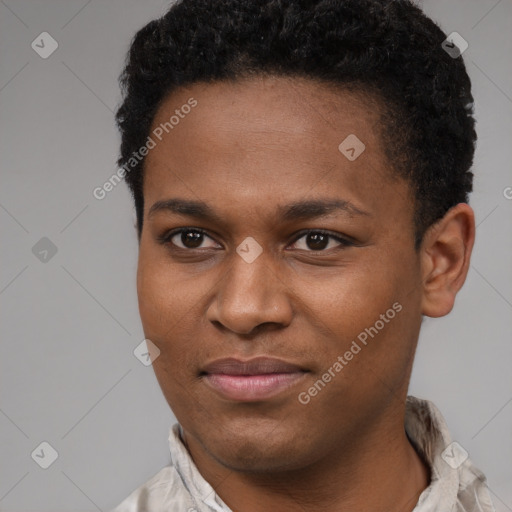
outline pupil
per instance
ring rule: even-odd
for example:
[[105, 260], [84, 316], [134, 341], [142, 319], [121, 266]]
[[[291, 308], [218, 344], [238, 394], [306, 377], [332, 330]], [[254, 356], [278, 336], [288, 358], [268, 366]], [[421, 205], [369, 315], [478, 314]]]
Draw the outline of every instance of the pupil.
[[307, 235], [306, 242], [309, 248], [313, 250], [320, 250], [325, 248], [328, 244], [328, 236], [321, 233], [311, 233]]
[[188, 232], [183, 232], [181, 236], [182, 242], [185, 247], [191, 248], [195, 248], [201, 245], [203, 236], [203, 234], [199, 232], [190, 231]]

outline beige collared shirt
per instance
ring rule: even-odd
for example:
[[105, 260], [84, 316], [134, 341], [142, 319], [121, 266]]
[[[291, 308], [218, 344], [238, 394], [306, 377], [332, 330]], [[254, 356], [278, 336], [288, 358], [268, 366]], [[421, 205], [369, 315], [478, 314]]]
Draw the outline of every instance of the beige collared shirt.
[[[495, 512], [486, 483], [485, 475], [472, 464], [464, 448], [459, 444], [451, 440], [445, 421], [437, 408], [432, 402], [409, 396], [406, 403], [405, 429], [409, 438], [418, 452], [431, 468], [431, 481], [429, 486], [423, 491], [413, 512]], [[232, 512], [216, 493], [212, 487], [201, 475], [180, 438], [180, 427], [177, 423], [172, 426], [169, 437], [171, 465], [165, 467], [147, 482], [138, 488], [111, 512]]]

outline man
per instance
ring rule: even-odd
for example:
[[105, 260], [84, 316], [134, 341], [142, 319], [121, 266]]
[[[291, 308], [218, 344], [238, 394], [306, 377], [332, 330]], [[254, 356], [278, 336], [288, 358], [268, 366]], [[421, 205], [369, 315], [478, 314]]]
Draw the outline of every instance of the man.
[[122, 79], [125, 99], [116, 116], [123, 136], [119, 163], [134, 196], [139, 241], [138, 292], [140, 314], [157, 379], [178, 421], [169, 434], [172, 463], [135, 491], [114, 511], [374, 511], [494, 511], [482, 473], [472, 465], [463, 447], [453, 442], [435, 404], [406, 395], [422, 318], [448, 315], [467, 275], [475, 234], [474, 213], [467, 203], [472, 187], [471, 167], [475, 141], [470, 84], [461, 57], [442, 48], [446, 35], [411, 2], [404, 0], [184, 0], [136, 33]]

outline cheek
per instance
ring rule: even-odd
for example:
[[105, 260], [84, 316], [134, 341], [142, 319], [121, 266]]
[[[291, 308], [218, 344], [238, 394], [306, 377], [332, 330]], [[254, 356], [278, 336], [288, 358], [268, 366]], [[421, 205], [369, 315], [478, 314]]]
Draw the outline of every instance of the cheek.
[[361, 261], [356, 265], [337, 268], [327, 277], [314, 276], [310, 279], [302, 278], [300, 284], [302, 301], [305, 311], [309, 310], [315, 317], [317, 323], [324, 326], [343, 339], [354, 337], [364, 328], [375, 323], [381, 313], [385, 313], [399, 297], [401, 288], [399, 276], [390, 274], [381, 263], [374, 261]]
[[398, 266], [385, 258], [376, 258], [355, 269], [339, 269], [338, 273], [320, 286], [305, 282], [301, 295], [310, 322], [319, 331], [326, 332], [328, 343], [322, 361], [328, 368], [336, 361], [337, 357], [347, 355], [349, 362], [344, 370], [345, 376], [350, 380], [366, 375], [364, 367], [370, 367], [376, 378], [384, 378], [387, 372], [395, 369], [400, 371], [409, 360], [419, 331], [421, 297], [414, 285], [415, 265], [412, 260], [403, 259], [403, 264]]
[[[158, 261], [158, 256], [142, 248], [139, 254], [137, 274], [137, 288], [140, 316], [146, 338], [151, 340], [161, 352], [152, 365], [156, 378], [165, 397], [171, 408], [189, 407], [192, 402], [189, 389], [193, 383], [195, 368], [193, 362], [195, 356], [193, 343], [190, 343], [191, 333], [188, 332], [189, 320], [193, 314], [194, 299], [190, 297], [191, 293], [176, 282], [176, 273], [172, 271], [172, 266]], [[188, 350], [183, 350], [185, 342]]]
[[168, 332], [178, 325], [180, 320], [192, 306], [194, 302], [194, 287], [184, 290], [184, 284], [177, 279], [177, 274], [171, 265], [157, 251], [141, 246], [138, 262], [137, 275], [137, 290], [140, 316], [147, 336], [153, 335], [159, 337]]
[[206, 356], [200, 333], [204, 319], [200, 308], [204, 306], [204, 296], [209, 287], [205, 282], [192, 275], [188, 275], [178, 271], [166, 258], [161, 256], [158, 252], [149, 248], [140, 250], [137, 273], [137, 290], [140, 316], [146, 338], [150, 339], [160, 349], [160, 355], [154, 365], [157, 376], [167, 371], [190, 378], [197, 369], [197, 361]]

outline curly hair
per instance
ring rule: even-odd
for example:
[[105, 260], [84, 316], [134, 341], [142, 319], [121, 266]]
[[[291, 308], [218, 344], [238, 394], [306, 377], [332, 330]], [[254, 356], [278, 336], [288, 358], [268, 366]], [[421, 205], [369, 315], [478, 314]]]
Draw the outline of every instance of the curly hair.
[[[415, 245], [418, 249], [426, 230], [456, 204], [467, 201], [472, 188], [472, 166], [476, 137], [471, 84], [461, 56], [453, 59], [441, 46], [447, 35], [410, 0], [179, 0], [160, 18], [150, 22], [135, 34], [120, 81], [124, 98], [115, 116], [122, 138], [118, 165], [124, 168], [134, 153], [145, 144], [156, 112], [168, 95], [180, 87], [195, 83], [238, 79], [256, 75], [272, 75], [304, 78], [365, 92], [378, 100], [382, 122], [381, 135], [393, 173], [409, 181], [414, 198]], [[142, 231], [144, 202], [143, 189], [144, 158], [124, 174], [135, 203], [139, 238]]]

